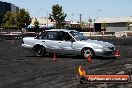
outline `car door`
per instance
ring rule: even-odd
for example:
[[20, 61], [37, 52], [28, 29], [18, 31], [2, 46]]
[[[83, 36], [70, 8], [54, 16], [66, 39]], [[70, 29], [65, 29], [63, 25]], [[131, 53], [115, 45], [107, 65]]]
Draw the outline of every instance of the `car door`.
[[72, 36], [70, 36], [68, 32], [59, 32], [59, 38], [60, 36], [59, 45], [61, 49], [60, 52], [63, 54], [73, 54], [74, 50], [75, 50], [74, 45], [75, 42], [71, 41], [72, 40]]
[[42, 38], [41, 42], [44, 46], [46, 48], [46, 52], [51, 53], [55, 52], [58, 53], [60, 49], [59, 42], [58, 43], [57, 38], [58, 32], [56, 31], [48, 31], [43, 35], [42, 36], [41, 40]]

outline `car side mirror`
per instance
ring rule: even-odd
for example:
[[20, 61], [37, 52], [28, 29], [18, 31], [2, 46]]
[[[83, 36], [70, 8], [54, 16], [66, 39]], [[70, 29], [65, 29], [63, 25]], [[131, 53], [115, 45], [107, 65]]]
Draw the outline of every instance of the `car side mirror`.
[[71, 38], [73, 39], [70, 39], [71, 42], [75, 42], [75, 39]]

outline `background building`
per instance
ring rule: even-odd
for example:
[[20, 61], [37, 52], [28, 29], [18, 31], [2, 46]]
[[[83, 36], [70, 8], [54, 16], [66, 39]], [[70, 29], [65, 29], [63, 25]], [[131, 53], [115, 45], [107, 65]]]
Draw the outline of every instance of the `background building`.
[[32, 22], [31, 23], [28, 27], [29, 28], [34, 28], [34, 25], [35, 19], [37, 19], [37, 20], [39, 23], [39, 27], [42, 28], [49, 28], [54, 26], [55, 22], [51, 22], [51, 20], [50, 20], [45, 17], [43, 17], [39, 18], [32, 18]]
[[7, 11], [10, 11], [15, 13], [19, 11], [19, 7], [15, 6], [14, 4], [0, 1], [0, 24], [1, 26], [2, 19], [4, 15]]
[[94, 23], [95, 31], [101, 31], [102, 27], [101, 29], [101, 26], [104, 22], [107, 26], [106, 31], [118, 32], [119, 31], [128, 31], [132, 30], [131, 26], [132, 28], [132, 17], [125, 17], [123, 18], [103, 18], [97, 19]]

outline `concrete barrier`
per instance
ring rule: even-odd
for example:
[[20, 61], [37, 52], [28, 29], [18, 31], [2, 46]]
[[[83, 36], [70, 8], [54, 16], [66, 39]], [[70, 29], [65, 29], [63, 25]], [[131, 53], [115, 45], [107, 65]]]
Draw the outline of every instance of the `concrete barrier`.
[[115, 32], [115, 36], [118, 37], [132, 37], [132, 31], [123, 31], [119, 32]]
[[83, 36], [90, 37], [115, 37], [115, 32], [104, 32], [104, 36], [102, 32], [82, 32], [81, 33], [85, 35]]

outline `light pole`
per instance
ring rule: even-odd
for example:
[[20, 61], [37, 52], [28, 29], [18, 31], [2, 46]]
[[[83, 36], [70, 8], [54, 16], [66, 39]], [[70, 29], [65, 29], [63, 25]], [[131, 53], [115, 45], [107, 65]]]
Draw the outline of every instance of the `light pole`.
[[97, 20], [99, 17], [99, 12], [103, 11], [101, 10], [97, 10]]
[[44, 16], [42, 15], [43, 13], [43, 8], [41, 8], [40, 11], [40, 18]]
[[[48, 22], [48, 19], [49, 15], [47, 9], [46, 11], [46, 16], [47, 14], [45, 21], [46, 19], [47, 29], [49, 24]], [[40, 11], [45, 9], [41, 8]]]
[[73, 23], [73, 18], [74, 14], [72, 12], [71, 16], [71, 20]]

